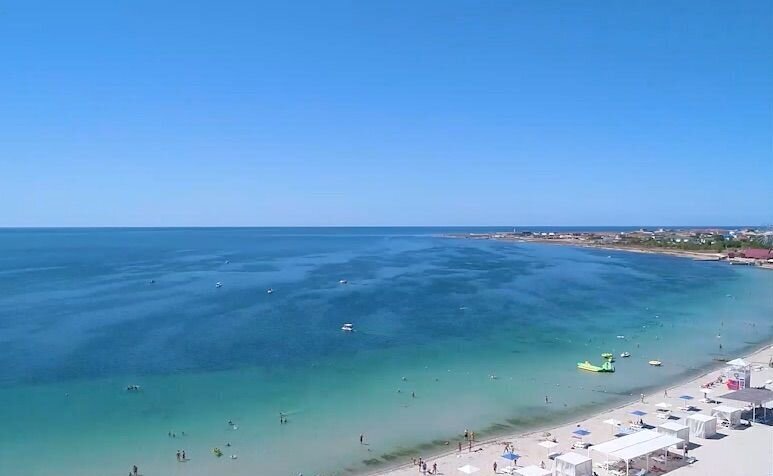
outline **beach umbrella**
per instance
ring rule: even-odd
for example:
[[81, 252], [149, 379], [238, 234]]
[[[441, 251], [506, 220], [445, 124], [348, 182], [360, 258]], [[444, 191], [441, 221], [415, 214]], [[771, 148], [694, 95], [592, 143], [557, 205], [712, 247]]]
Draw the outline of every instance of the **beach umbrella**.
[[621, 422], [615, 419], [611, 418], [610, 419], [604, 420], [603, 423], [607, 424], [613, 427], [613, 435], [614, 433], [614, 427], [619, 427], [621, 424]]
[[629, 413], [637, 416], [641, 416], [639, 417], [646, 415], [647, 413], [643, 411], [637, 409], [637, 410], [632, 411]]
[[520, 455], [517, 454], [512, 452], [508, 452], [501, 455], [502, 458], [507, 459], [511, 461], [516, 461], [519, 457], [520, 459]]
[[682, 395], [677, 398], [687, 401], [694, 399], [695, 398], [689, 395]]
[[590, 434], [591, 434], [591, 432], [583, 428], [580, 428], [572, 432], [575, 436], [576, 435], [581, 438]]
[[472, 474], [480, 470], [479, 468], [467, 464], [457, 469], [459, 471], [466, 474]]

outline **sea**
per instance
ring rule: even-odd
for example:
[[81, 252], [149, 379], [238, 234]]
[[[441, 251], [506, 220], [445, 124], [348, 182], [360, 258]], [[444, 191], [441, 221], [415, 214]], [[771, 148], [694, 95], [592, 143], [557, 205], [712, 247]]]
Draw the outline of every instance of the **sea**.
[[[466, 428], [482, 439], [545, 427], [632, 400], [645, 391], [662, 387], [769, 342], [773, 333], [773, 271], [667, 256], [544, 244], [451, 238], [447, 234], [511, 229], [499, 228], [260, 228], [0, 229], [0, 467], [7, 476], [126, 475], [135, 464], [143, 475], [335, 475], [366, 474], [455, 447]], [[577, 362], [601, 363], [602, 352], [631, 352], [631, 358], [618, 358], [613, 375], [578, 371]], [[187, 461], [178, 462], [176, 451], [185, 449]], [[664, 362], [660, 368], [646, 364], [652, 358]], [[355, 332], [341, 331], [343, 323], [352, 323]]]

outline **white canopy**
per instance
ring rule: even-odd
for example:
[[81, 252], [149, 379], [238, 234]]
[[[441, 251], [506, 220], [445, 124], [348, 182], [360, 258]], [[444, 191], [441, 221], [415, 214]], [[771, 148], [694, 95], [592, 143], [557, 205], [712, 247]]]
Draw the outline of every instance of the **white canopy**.
[[558, 446], [558, 443], [548, 440], [538, 443], [538, 445], [547, 449], [550, 449], [555, 447]]
[[603, 423], [610, 425], [617, 426], [621, 424], [621, 422], [615, 419], [611, 418], [610, 419], [604, 420]]
[[655, 405], [655, 406], [659, 408], [665, 408], [663, 409], [671, 408], [672, 406], [672, 404], [664, 402], [661, 402]]
[[637, 432], [599, 444], [590, 447], [591, 451], [596, 451], [611, 457], [613, 453], [631, 446], [650, 440], [658, 438], [660, 434], [651, 430], [642, 430]]
[[740, 424], [741, 415], [744, 409], [732, 407], [727, 405], [721, 405], [716, 407], [711, 410], [711, 414], [717, 418], [729, 421], [732, 426]]
[[622, 449], [613, 453], [612, 456], [625, 461], [629, 461], [652, 453], [684, 442], [681, 438], [677, 438], [669, 435], [660, 435], [659, 437]]
[[549, 476], [552, 474], [550, 470], [547, 470], [535, 465], [531, 465], [521, 468], [515, 469], [515, 474], [522, 476]]
[[717, 421], [716, 417], [699, 414], [695, 414], [688, 417], [686, 420], [691, 436], [695, 436], [701, 438], [707, 438], [716, 434], [716, 425]]
[[[657, 431], [662, 434], [669, 435], [681, 439], [685, 442], [689, 443], [689, 427], [685, 425], [679, 423], [673, 422], [668, 422], [658, 426]], [[678, 444], [677, 447], [682, 448], [684, 444]]]
[[644, 430], [590, 447], [591, 450], [600, 452], [606, 456], [627, 461], [683, 442], [683, 439], [650, 430]]
[[593, 472], [592, 464], [592, 460], [589, 458], [576, 453], [570, 452], [555, 458], [552, 476], [592, 476]]

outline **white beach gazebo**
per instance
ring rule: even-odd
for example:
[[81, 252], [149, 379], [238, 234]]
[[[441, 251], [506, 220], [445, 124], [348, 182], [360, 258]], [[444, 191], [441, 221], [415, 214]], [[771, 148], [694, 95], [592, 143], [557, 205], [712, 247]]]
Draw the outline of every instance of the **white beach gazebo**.
[[717, 421], [716, 417], [699, 414], [688, 416], [686, 420], [690, 436], [701, 438], [708, 438], [716, 434], [716, 427]]
[[607, 459], [624, 461], [626, 465], [626, 474], [630, 469], [630, 462], [638, 458], [647, 457], [647, 464], [649, 467], [649, 455], [662, 450], [666, 453], [666, 465], [667, 463], [667, 448], [684, 442], [683, 439], [649, 430], [643, 430], [638, 432], [619, 438], [608, 441], [591, 447], [590, 450], [598, 452], [604, 455]]
[[592, 462], [591, 458], [575, 453], [571, 452], [559, 456], [555, 458], [552, 474], [554, 476], [593, 476], [593, 471]]
[[689, 443], [689, 427], [685, 425], [675, 422], [667, 422], [662, 424], [657, 427], [657, 432], [661, 434], [669, 435], [684, 440], [684, 443], [677, 444], [677, 448], [681, 449], [684, 445]]
[[726, 405], [720, 405], [711, 409], [711, 415], [716, 417], [720, 420], [724, 420], [729, 422], [730, 426], [736, 426], [740, 424], [741, 416], [743, 409], [730, 406]]

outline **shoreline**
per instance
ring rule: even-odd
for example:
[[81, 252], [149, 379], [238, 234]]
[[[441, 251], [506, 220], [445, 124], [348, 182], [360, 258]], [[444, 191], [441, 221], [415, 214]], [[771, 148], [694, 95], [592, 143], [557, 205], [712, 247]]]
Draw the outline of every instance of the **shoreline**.
[[[473, 455], [493, 449], [498, 453], [503, 441], [511, 441], [528, 439], [548, 432], [554, 436], [562, 430], [569, 429], [589, 420], [598, 420], [607, 415], [615, 413], [634, 405], [642, 405], [639, 399], [633, 398], [624, 401], [617, 405], [599, 411], [595, 410], [585, 413], [579, 413], [569, 419], [559, 421], [519, 432], [489, 437], [473, 445], [474, 452], [468, 452], [466, 445], [461, 455]], [[663, 392], [667, 392], [695, 384], [696, 389], [700, 386], [699, 382], [720, 371], [726, 363], [713, 360], [710, 363], [665, 386], [657, 386], [646, 388], [643, 393], [650, 403]], [[410, 462], [406, 462], [401, 464], [382, 468], [378, 470], [355, 473], [364, 476], [402, 476], [407, 472], [416, 472], [415, 465]], [[754, 364], [754, 358], [768, 352], [773, 356], [773, 338], [767, 338], [764, 344], [757, 344], [744, 351], [740, 357]], [[421, 456], [426, 461], [456, 460], [459, 451], [456, 448], [434, 453], [427, 457]], [[521, 453], [520, 449], [516, 452]]]
[[689, 259], [696, 261], [724, 262], [730, 265], [740, 265], [758, 269], [773, 270], [773, 264], [742, 261], [730, 261], [721, 252], [693, 250], [685, 250], [665, 248], [632, 246], [624, 245], [608, 245], [582, 242], [577, 240], [553, 239], [540, 238], [479, 236], [449, 234], [441, 236], [448, 238], [458, 239], [487, 240], [510, 243], [533, 243], [612, 251], [618, 251], [644, 254], [663, 255]]

